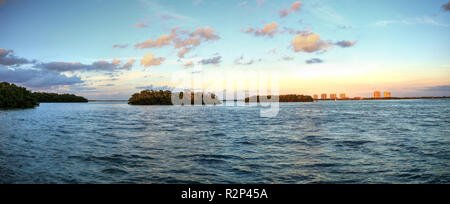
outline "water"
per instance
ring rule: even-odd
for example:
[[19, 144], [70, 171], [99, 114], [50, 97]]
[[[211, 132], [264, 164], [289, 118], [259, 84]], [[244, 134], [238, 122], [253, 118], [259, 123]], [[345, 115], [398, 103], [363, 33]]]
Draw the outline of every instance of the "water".
[[124, 103], [44, 104], [35, 109], [25, 110], [0, 111], [0, 183], [450, 183], [450, 100], [404, 100], [400, 101], [349, 101], [281, 104], [280, 112], [277, 118], [260, 118], [258, 107], [182, 107], [160, 106], [130, 106]]

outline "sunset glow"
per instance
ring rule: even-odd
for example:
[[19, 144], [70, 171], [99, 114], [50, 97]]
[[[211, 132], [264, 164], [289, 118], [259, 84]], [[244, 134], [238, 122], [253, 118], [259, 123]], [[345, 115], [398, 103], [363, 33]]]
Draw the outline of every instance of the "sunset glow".
[[293, 1], [248, 0], [216, 1], [205, 0], [177, 1], [169, 0], [55, 1], [5, 0], [0, 5], [0, 22], [2, 30], [0, 40], [0, 81], [8, 81], [36, 90], [77, 93], [90, 99], [127, 99], [132, 94], [146, 87], [175, 87], [171, 80], [177, 72], [185, 70], [205, 74], [209, 72], [260, 71], [276, 72], [280, 75], [279, 93], [298, 94], [345, 93], [349, 96], [370, 96], [374, 90], [384, 90], [392, 92], [393, 96], [450, 96], [450, 61], [448, 55], [450, 51], [450, 14], [444, 5], [448, 2], [443, 0], [433, 1], [349, 1], [315, 0]]

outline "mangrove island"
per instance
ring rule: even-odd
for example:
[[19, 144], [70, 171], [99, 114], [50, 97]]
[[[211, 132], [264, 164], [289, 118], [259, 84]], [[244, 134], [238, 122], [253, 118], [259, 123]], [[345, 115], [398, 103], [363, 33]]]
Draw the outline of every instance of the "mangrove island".
[[39, 105], [39, 103], [35, 96], [32, 93], [32, 92], [23, 87], [16, 86], [16, 85], [5, 82], [1, 82], [3, 83], [0, 83], [0, 108], [3, 109], [20, 109], [33, 108]]
[[[130, 105], [201, 105], [199, 104], [206, 105], [216, 105], [221, 103], [214, 94], [208, 93], [209, 94], [200, 93], [196, 93], [188, 91], [172, 93], [171, 91], [165, 90], [166, 91], [161, 90], [157, 91], [153, 90], [144, 90], [139, 93], [135, 93], [128, 101]], [[183, 97], [186, 95], [190, 95], [190, 97]], [[174, 100], [176, 103], [174, 104]]]
[[85, 103], [89, 101], [85, 98], [80, 96], [78, 96], [71, 94], [66, 94], [48, 93], [40, 92], [37, 92], [33, 93], [34, 97], [39, 101], [37, 102], [46, 103]]
[[78, 96], [71, 94], [67, 94], [47, 93], [39, 92], [33, 93], [24, 87], [16, 86], [15, 84], [11, 84], [7, 82], [2, 82], [0, 85], [0, 108], [5, 109], [20, 109], [33, 108], [40, 105], [38, 103], [72, 103], [89, 102], [85, 97]]
[[255, 102], [259, 103], [264, 102], [270, 102], [274, 100], [282, 103], [297, 102], [314, 102], [314, 100], [311, 96], [303, 95], [299, 95], [289, 94], [291, 95], [287, 95], [271, 96], [272, 95], [266, 96], [254, 96], [245, 98], [245, 101], [246, 103]]

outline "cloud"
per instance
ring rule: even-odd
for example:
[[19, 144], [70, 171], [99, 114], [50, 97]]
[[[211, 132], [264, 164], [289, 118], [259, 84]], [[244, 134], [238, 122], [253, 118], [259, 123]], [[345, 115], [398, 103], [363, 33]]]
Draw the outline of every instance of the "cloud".
[[349, 41], [343, 40], [344, 41], [339, 41], [334, 44], [343, 48], [346, 48], [354, 46], [356, 43], [356, 42]]
[[282, 18], [287, 16], [288, 15], [293, 12], [297, 12], [300, 11], [300, 10], [303, 5], [300, 1], [296, 1], [298, 2], [294, 2], [290, 7], [291, 8], [281, 10], [280, 13], [280, 17], [282, 17]]
[[204, 65], [212, 64], [216, 65], [220, 63], [221, 63], [222, 58], [221, 56], [217, 56], [209, 59], [204, 59], [199, 62], [200, 63]]
[[443, 5], [442, 4], [442, 8], [446, 11], [450, 11], [450, 0], [449, 2]]
[[292, 28], [287, 27], [283, 27], [283, 31], [280, 33], [286, 33], [286, 32], [292, 35], [305, 35], [310, 33], [310, 32], [308, 29], [307, 31], [301, 30], [296, 30]]
[[291, 5], [291, 10], [295, 12], [295, 11], [299, 11], [301, 9], [302, 3], [299, 1], [295, 2]]
[[30, 60], [14, 56], [12, 50], [7, 50], [0, 48], [0, 65], [6, 66], [15, 67], [26, 64], [32, 64], [32, 68], [46, 71], [63, 72], [89, 71], [99, 71], [112, 72], [124, 70], [130, 70], [134, 63], [134, 59], [130, 60], [122, 66], [120, 60], [115, 59], [110, 62], [103, 60], [97, 61], [90, 64], [84, 64], [77, 62], [57, 62], [39, 63], [35, 60]]
[[146, 28], [149, 26], [147, 24], [141, 23], [137, 23], [136, 26], [138, 28]]
[[178, 35], [174, 40], [174, 48], [179, 50], [178, 51], [178, 57], [180, 58], [184, 58], [184, 56], [195, 48], [201, 45], [201, 43], [205, 42], [214, 41], [220, 39], [220, 38], [215, 32], [212, 28], [206, 27], [202, 27], [204, 28], [199, 28], [195, 30], [191, 33], [188, 31], [183, 32], [184, 36]]
[[158, 66], [162, 64], [162, 62], [164, 62], [166, 58], [164, 57], [156, 58], [154, 54], [150, 53], [146, 53], [146, 54], [141, 61], [141, 65], [145, 67], [156, 66]]
[[285, 61], [291, 61], [295, 59], [294, 57], [283, 57], [282, 59]]
[[244, 61], [244, 56], [242, 56], [240, 57], [234, 61], [234, 64], [237, 65], [250, 65], [254, 64], [255, 61], [253, 59], [249, 61], [245, 62]]
[[191, 51], [192, 48], [185, 48], [178, 51], [178, 57], [180, 58], [184, 58], [184, 57], [187, 53]]
[[188, 62], [184, 65], [185, 69], [191, 68], [195, 66], [193, 61], [190, 61]]
[[174, 10], [170, 8], [163, 1], [147, 0], [140, 0], [141, 6], [144, 9], [148, 9], [148, 12], [155, 14], [156, 17], [159, 17], [159, 20], [166, 20], [170, 19], [183, 20], [195, 20], [191, 18], [192, 17], [181, 15], [180, 13], [174, 12]]
[[280, 17], [282, 17], [282, 18], [287, 16], [290, 12], [288, 9], [283, 9], [285, 10], [281, 10], [280, 13]]
[[0, 67], [0, 81], [5, 81], [16, 84], [34, 88], [42, 88], [55, 86], [72, 85], [83, 83], [80, 77], [74, 76], [69, 77], [65, 75], [59, 73], [55, 71], [44, 70], [28, 69], [24, 69], [20, 68], [16, 69], [9, 69], [5, 67]]
[[171, 34], [169, 35], [163, 35], [161, 36], [157, 39], [156, 40], [150, 39], [144, 42], [138, 43], [135, 46], [136, 49], [156, 48], [159, 48], [170, 45], [175, 37], [177, 36], [176, 32], [177, 28], [173, 28]]
[[196, 47], [200, 45], [201, 43], [201, 39], [196, 37], [190, 37], [186, 39], [175, 39], [175, 41], [174, 48], [176, 49], [186, 47]]
[[124, 65], [122, 68], [126, 70], [130, 70], [134, 64], [135, 63], [135, 59], [131, 59], [125, 64]]
[[109, 62], [102, 60], [98, 61], [97, 61], [86, 67], [88, 68], [84, 71], [116, 71], [120, 70], [129, 69], [129, 67], [124, 67], [120, 66], [120, 61], [114, 60], [113, 62]]
[[275, 22], [274, 22], [270, 24], [266, 24], [263, 29], [248, 28], [247, 30], [243, 31], [248, 34], [253, 34], [256, 36], [267, 36], [272, 37], [278, 32], [277, 27], [278, 29], [278, 24]]
[[30, 60], [23, 58], [18, 57], [12, 54], [15, 52], [12, 50], [8, 50], [1, 48], [0, 49], [0, 65], [9, 66], [17, 66], [25, 64], [32, 64], [37, 62], [34, 60]]
[[306, 61], [307, 64], [312, 64], [323, 63], [324, 61], [318, 58], [313, 58], [311, 59]]
[[195, 30], [195, 31], [190, 34], [191, 37], [199, 37], [204, 40], [208, 41], [209, 40], [216, 40], [220, 38], [218, 35], [216, 35], [214, 30], [208, 27], [203, 27], [205, 28], [199, 28]]
[[116, 85], [114, 84], [105, 84], [104, 85], [100, 85], [98, 86], [108, 87], [112, 87]]
[[128, 47], [128, 44], [116, 44], [112, 46], [114, 47], [112, 48], [119, 48], [123, 49]]
[[188, 31], [182, 31], [178, 32], [178, 28], [173, 28], [170, 35], [163, 35], [155, 40], [151, 39], [141, 43], [137, 43], [135, 46], [136, 49], [155, 48], [159, 48], [171, 45], [173, 45], [175, 50], [177, 50], [179, 58], [183, 58], [186, 54], [202, 44], [203, 42], [207, 42], [214, 41], [220, 39], [220, 38], [212, 28], [208, 27], [204, 27], [196, 29], [192, 32]]
[[321, 40], [321, 38], [318, 34], [312, 33], [307, 33], [309, 34], [298, 35], [293, 39], [292, 44], [293, 47], [295, 52], [304, 52], [311, 53], [319, 51], [327, 51], [327, 50], [332, 44], [333, 43], [326, 42]]
[[165, 91], [163, 90], [168, 90], [170, 91], [174, 89], [173, 87], [170, 87], [166, 85], [162, 86], [149, 85], [147, 86], [140, 86], [136, 87], [137, 89], [152, 90], [161, 90]]
[[87, 71], [85, 72], [94, 71], [99, 71], [112, 72], [124, 70], [130, 70], [132, 66], [134, 63], [134, 59], [128, 61], [125, 65], [121, 66], [120, 62], [122, 61], [114, 59], [112, 62], [108, 62], [104, 60], [97, 61], [91, 64], [84, 64], [77, 62], [56, 62], [42, 63], [34, 65], [34, 68], [38, 68], [48, 70], [59, 72], [66, 72]]
[[158, 13], [157, 15], [156, 13], [156, 17], [160, 20], [163, 21], [176, 20], [181, 21], [188, 20], [191, 18], [177, 14], [169, 13]]
[[443, 27], [449, 27], [450, 25], [448, 24], [443, 23], [439, 22], [433, 18], [428, 16], [421, 16], [423, 17], [408, 18], [401, 20], [383, 20], [375, 22], [376, 23], [372, 25], [379, 26], [387, 26], [391, 24], [397, 24], [410, 25], [414, 25], [421, 24], [438, 26]]

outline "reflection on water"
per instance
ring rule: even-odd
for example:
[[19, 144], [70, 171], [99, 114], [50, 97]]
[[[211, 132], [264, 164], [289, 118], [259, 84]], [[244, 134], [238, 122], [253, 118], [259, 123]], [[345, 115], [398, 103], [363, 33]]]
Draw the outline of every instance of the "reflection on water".
[[450, 183], [450, 100], [406, 100], [402, 101], [349, 101], [281, 104], [278, 118], [260, 118], [258, 107], [228, 107], [224, 106], [202, 107], [132, 106], [122, 103], [56, 104], [42, 104], [37, 109], [27, 110], [0, 111], [0, 183], [331, 183]]

